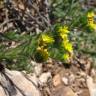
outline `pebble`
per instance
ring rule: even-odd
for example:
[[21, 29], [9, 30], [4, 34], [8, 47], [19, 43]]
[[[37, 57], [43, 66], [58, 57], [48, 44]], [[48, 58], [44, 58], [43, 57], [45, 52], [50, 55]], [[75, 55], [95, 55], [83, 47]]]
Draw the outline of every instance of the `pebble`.
[[92, 77], [96, 76], [96, 70], [95, 69], [91, 69], [91, 75]]
[[44, 74], [43, 72], [39, 78], [39, 84], [43, 86], [43, 85], [47, 83], [48, 79], [49, 79], [53, 76], [51, 76], [51, 72], [45, 72]]
[[55, 87], [61, 84], [61, 79], [59, 74], [56, 74], [53, 78], [53, 84]]
[[75, 77], [72, 73], [68, 78], [71, 85], [75, 80]]
[[68, 78], [67, 77], [63, 77], [62, 79], [63, 83], [67, 86], [69, 82], [68, 83]]
[[88, 82], [86, 82], [89, 90], [90, 96], [96, 96], [96, 83], [93, 82], [93, 78], [89, 76], [87, 76], [87, 80], [86, 81]]
[[73, 92], [73, 90], [72, 89], [68, 87], [60, 86], [61, 87], [57, 87], [54, 91], [52, 96], [77, 96], [77, 94]]

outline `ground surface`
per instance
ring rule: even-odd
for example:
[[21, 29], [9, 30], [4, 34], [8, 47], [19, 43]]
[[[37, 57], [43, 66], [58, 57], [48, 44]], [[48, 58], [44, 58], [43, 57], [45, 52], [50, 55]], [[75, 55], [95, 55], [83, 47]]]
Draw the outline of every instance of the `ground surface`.
[[89, 74], [88, 72], [90, 69], [90, 62], [88, 65], [88, 62], [84, 64], [86, 65], [83, 66], [88, 67], [89, 65], [89, 68], [85, 68], [85, 70], [82, 70], [82, 68], [80, 68], [79, 64], [75, 65], [77, 64], [72, 64], [70, 67], [66, 66], [65, 66], [59, 62], [54, 61], [53, 63], [44, 64], [43, 67], [43, 72], [50, 72], [52, 73], [52, 77], [50, 81], [49, 79], [49, 82], [43, 87], [42, 91], [44, 96], [90, 96], [89, 93], [89, 92], [86, 82], [87, 75]]

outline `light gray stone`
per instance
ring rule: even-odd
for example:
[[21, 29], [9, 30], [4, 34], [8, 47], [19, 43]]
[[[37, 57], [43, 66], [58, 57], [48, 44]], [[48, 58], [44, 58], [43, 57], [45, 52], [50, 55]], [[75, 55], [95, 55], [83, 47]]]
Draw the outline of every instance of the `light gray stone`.
[[39, 84], [42, 85], [46, 84], [48, 80], [48, 79], [52, 77], [51, 74], [51, 72], [45, 72], [47, 73], [42, 73], [40, 77], [39, 78]]
[[86, 82], [89, 90], [90, 96], [96, 96], [96, 83], [94, 83], [92, 77], [88, 76], [87, 75], [87, 80], [86, 81], [88, 82]]
[[28, 77], [38, 88], [39, 81], [35, 74], [31, 75], [33, 76], [29, 75]]
[[72, 84], [74, 82], [75, 78], [74, 74], [71, 74], [68, 79], [69, 79], [70, 84]]
[[6, 96], [6, 95], [3, 88], [0, 86], [0, 96]]
[[[3, 75], [0, 75], [0, 83], [2, 83], [2, 85], [4, 86], [3, 88], [0, 84], [0, 96], [35, 96], [41, 96], [41, 94], [37, 86], [32, 82], [27, 77], [22, 74], [22, 72], [16, 71], [10, 71], [6, 69], [5, 74], [6, 74], [5, 78]], [[11, 95], [10, 94], [8, 95], [8, 89], [9, 91], [11, 94]], [[4, 89], [5, 88], [5, 91]]]

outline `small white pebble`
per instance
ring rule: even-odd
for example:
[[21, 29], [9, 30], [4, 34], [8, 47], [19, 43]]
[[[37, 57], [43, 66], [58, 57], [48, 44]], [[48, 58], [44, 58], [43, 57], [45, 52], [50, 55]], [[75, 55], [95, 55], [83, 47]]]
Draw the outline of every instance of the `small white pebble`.
[[62, 80], [65, 85], [68, 85], [68, 78], [64, 77], [63, 76]]

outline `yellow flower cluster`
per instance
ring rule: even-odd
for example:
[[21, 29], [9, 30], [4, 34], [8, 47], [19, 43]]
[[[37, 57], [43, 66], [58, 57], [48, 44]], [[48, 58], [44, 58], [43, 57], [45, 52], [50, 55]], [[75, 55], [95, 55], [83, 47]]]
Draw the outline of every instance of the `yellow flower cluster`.
[[67, 26], [63, 26], [65, 27], [60, 27], [58, 31], [59, 32], [62, 39], [63, 39], [62, 44], [62, 45], [65, 49], [66, 50], [69, 52], [72, 52], [73, 50], [72, 45], [69, 41], [68, 36], [69, 31]]
[[62, 44], [61, 45], [65, 50], [66, 51], [62, 57], [64, 60], [68, 60], [70, 57], [69, 53], [70, 54], [73, 53], [73, 49], [72, 45], [69, 41], [68, 36], [69, 31], [67, 26], [63, 26], [65, 27], [60, 27], [58, 31], [60, 35], [60, 36], [62, 39]]
[[67, 51], [71, 53], [73, 52], [73, 48], [71, 43], [68, 41], [64, 41], [63, 39], [62, 45], [65, 49]]
[[96, 24], [94, 22], [94, 16], [95, 16], [94, 12], [88, 12], [87, 16], [88, 20], [88, 26], [93, 29], [96, 30]]
[[54, 39], [50, 36], [46, 34], [42, 34], [41, 38], [44, 43], [49, 44], [54, 42]]
[[65, 60], [69, 60], [70, 57], [68, 53], [66, 53], [61, 57]]
[[59, 31], [59, 33], [62, 38], [63, 39], [67, 38], [67, 34], [69, 33], [68, 27], [66, 26], [62, 26], [64, 27], [59, 27], [58, 33]]
[[[50, 46], [50, 44], [53, 44], [54, 47], [55, 43], [58, 43], [55, 41], [61, 39], [60, 44], [60, 48], [63, 48], [64, 50], [63, 49], [64, 53], [61, 57], [62, 59], [66, 61], [70, 60], [70, 54], [73, 53], [73, 49], [72, 45], [69, 41], [68, 36], [69, 31], [67, 26], [62, 26], [64, 27], [58, 27], [60, 28], [56, 31], [54, 31], [58, 33], [58, 35], [53, 34], [53, 35], [50, 36], [51, 35], [45, 34], [47, 33], [41, 34], [41, 35], [39, 39], [39, 42], [37, 50], [35, 56], [36, 59], [37, 57], [37, 61], [42, 62], [46, 61], [48, 59], [49, 55], [50, 50], [49, 52], [48, 50], [48, 46]], [[61, 38], [56, 39], [55, 36], [59, 37]], [[53, 36], [55, 37], [53, 38], [52, 36]]]
[[[46, 61], [48, 58], [49, 57], [48, 49], [46, 48], [47, 44], [52, 44], [54, 42], [54, 39], [52, 37], [46, 34], [42, 34], [39, 40], [39, 45], [37, 49], [35, 57], [36, 56], [35, 58], [37, 58], [37, 61], [42, 62]], [[38, 58], [37, 57], [38, 57]], [[40, 58], [41, 58], [41, 59]], [[40, 59], [40, 60], [39, 60]]]

